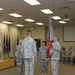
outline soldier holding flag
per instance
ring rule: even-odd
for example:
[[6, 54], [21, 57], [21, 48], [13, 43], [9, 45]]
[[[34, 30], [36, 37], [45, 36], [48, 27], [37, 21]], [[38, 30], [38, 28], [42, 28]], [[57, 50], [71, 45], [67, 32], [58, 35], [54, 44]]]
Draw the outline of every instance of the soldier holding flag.
[[61, 47], [59, 41], [59, 37], [58, 36], [54, 36], [54, 41], [51, 48], [50, 52], [51, 60], [51, 65], [52, 75], [58, 75], [58, 69], [59, 65], [60, 55]]
[[50, 16], [49, 23], [49, 30], [48, 34], [49, 32], [48, 43], [48, 48], [47, 58], [48, 60], [50, 54], [51, 61], [51, 65], [52, 75], [58, 75], [58, 68], [59, 64], [60, 54], [61, 47], [59, 43], [59, 37], [58, 36], [54, 36], [53, 26], [52, 21]]

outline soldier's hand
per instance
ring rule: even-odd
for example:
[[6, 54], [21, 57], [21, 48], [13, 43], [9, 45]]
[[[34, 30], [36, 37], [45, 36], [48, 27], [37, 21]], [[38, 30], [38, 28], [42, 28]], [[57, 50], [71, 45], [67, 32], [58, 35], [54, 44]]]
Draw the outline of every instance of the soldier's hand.
[[45, 59], [48, 60], [49, 60], [49, 58]]
[[36, 57], [35, 62], [37, 62], [37, 58]]
[[18, 59], [17, 62], [20, 62], [20, 59]]

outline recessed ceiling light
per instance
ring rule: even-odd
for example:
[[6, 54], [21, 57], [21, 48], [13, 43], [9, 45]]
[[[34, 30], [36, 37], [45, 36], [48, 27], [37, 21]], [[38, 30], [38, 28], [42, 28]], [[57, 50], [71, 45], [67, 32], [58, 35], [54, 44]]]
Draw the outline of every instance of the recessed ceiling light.
[[52, 14], [54, 13], [50, 10], [48, 9], [45, 9], [41, 10], [43, 13], [48, 14]]
[[44, 23], [43, 23], [38, 22], [38, 23], [35, 24], [39, 25], [44, 25]]
[[8, 15], [11, 15], [9, 16], [17, 17], [21, 17], [23, 16], [16, 13], [12, 13]]
[[26, 2], [31, 5], [37, 5], [42, 4], [36, 0], [23, 0]]
[[60, 21], [58, 22], [62, 24], [64, 24], [68, 22]]
[[32, 22], [36, 21], [35, 20], [31, 19], [25, 19], [25, 21]]
[[0, 11], [4, 9], [0, 8]]
[[52, 18], [55, 20], [57, 20], [62, 19], [58, 16], [53, 16]]
[[19, 27], [24, 27], [24, 25], [18, 24], [15, 25]]
[[8, 24], [12, 24], [12, 22], [6, 21], [2, 21], [2, 23]]

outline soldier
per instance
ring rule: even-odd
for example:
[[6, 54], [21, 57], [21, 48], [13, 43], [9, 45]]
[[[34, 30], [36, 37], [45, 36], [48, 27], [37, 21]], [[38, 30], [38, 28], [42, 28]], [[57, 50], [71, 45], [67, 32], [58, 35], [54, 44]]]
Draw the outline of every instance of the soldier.
[[26, 70], [25, 68], [25, 75], [34, 75], [34, 66], [35, 62], [37, 59], [37, 53], [36, 44], [33, 38], [32, 37], [32, 31], [30, 30], [27, 31], [27, 36], [23, 41], [22, 45], [23, 53], [25, 54], [23, 54], [25, 66]]
[[69, 64], [73, 64], [75, 57], [75, 47], [74, 45], [74, 50], [72, 50], [72, 52], [70, 56], [70, 61], [71, 63]]
[[66, 50], [66, 63], [68, 64], [70, 62], [70, 58], [72, 51], [72, 47], [69, 47], [69, 50]]
[[51, 65], [52, 75], [58, 75], [58, 68], [59, 64], [60, 56], [61, 47], [59, 43], [59, 39], [58, 36], [54, 36], [54, 43], [52, 45], [50, 53], [51, 57]]
[[23, 54], [23, 50], [21, 49], [22, 45], [22, 39], [21, 41], [20, 39], [19, 44], [16, 48], [15, 54], [17, 67], [18, 75], [21, 75], [22, 74], [23, 64], [24, 66]]
[[47, 53], [48, 49], [46, 45], [46, 41], [42, 41], [42, 47], [39, 48], [39, 59], [41, 64], [42, 70], [42, 75], [46, 75], [47, 72], [48, 60], [46, 60]]
[[61, 60], [64, 64], [65, 60], [66, 52], [65, 51], [65, 47], [63, 47], [61, 51]]

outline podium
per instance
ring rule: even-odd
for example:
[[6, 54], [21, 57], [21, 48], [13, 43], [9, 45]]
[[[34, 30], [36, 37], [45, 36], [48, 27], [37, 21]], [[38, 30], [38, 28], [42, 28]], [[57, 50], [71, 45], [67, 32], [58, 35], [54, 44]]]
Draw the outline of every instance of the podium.
[[1, 70], [11, 67], [15, 66], [15, 60], [13, 59], [0, 59], [0, 70]]

